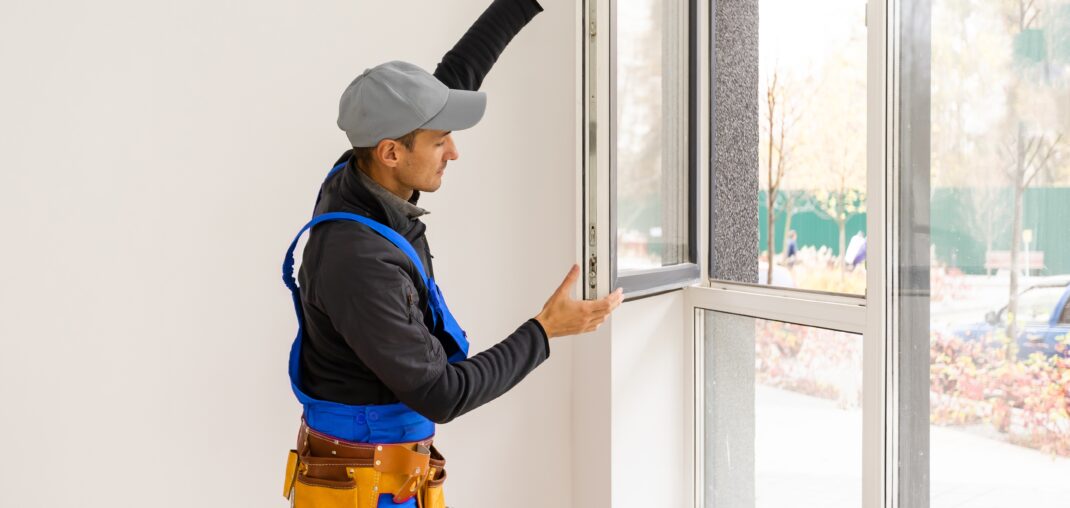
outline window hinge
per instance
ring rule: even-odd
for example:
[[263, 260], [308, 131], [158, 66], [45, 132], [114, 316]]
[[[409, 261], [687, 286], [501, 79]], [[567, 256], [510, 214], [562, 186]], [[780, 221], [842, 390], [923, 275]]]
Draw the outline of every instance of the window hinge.
[[591, 38], [595, 37], [597, 33], [596, 26], [596, 22], [592, 20], [590, 23], [589, 30], [589, 34]]
[[[592, 253], [589, 258], [588, 267], [588, 281], [589, 287], [593, 289], [596, 288], [597, 282], [597, 258], [596, 254]], [[591, 251], [595, 251], [597, 247], [596, 227], [593, 224], [589, 226], [589, 239], [588, 241]]]
[[593, 289], [596, 288], [597, 282], [597, 259], [596, 255], [592, 254], [589, 259], [589, 287]]

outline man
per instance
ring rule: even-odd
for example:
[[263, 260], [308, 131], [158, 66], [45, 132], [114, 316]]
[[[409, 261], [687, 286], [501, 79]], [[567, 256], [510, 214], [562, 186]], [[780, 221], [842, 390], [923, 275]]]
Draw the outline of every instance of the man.
[[797, 234], [795, 230], [790, 230], [788, 234], [788, 239], [785, 251], [785, 263], [790, 269], [796, 264], [798, 247], [797, 246]]
[[368, 70], [355, 79], [342, 95], [338, 122], [354, 148], [341, 156], [322, 186], [312, 221], [301, 231], [313, 229], [303, 255], [299, 290], [292, 278], [294, 240], [284, 265], [284, 280], [293, 292], [300, 328], [289, 358], [292, 387], [305, 409], [297, 449], [291, 451], [283, 493], [297, 506], [443, 507], [444, 459], [431, 444], [435, 423], [445, 423], [505, 393], [549, 357], [549, 339], [594, 330], [622, 302], [620, 290], [596, 302], [576, 301], [569, 296], [579, 272], [575, 265], [539, 313], [493, 347], [469, 358], [467, 336], [449, 311], [435, 281], [424, 225], [418, 218], [427, 212], [417, 205], [420, 193], [439, 190], [447, 163], [459, 156], [450, 132], [475, 126], [484, 113], [486, 95], [476, 90], [507, 44], [541, 9], [536, 0], [495, 0], [440, 63], [433, 76], [412, 64], [392, 61]]

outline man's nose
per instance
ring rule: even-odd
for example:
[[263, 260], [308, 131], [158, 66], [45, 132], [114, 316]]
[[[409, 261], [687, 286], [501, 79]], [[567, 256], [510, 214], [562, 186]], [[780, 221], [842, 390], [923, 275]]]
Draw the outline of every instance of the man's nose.
[[445, 153], [446, 160], [457, 160], [459, 157], [459, 153], [455, 144], [451, 136], [447, 136], [447, 140], [446, 141], [447, 145], [447, 149]]

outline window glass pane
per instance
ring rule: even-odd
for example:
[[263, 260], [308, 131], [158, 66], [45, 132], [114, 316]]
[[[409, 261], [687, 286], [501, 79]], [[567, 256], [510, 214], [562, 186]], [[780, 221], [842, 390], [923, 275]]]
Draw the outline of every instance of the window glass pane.
[[688, 262], [688, 224], [687, 75], [687, 2], [660, 0], [618, 0], [615, 7], [616, 45], [614, 49], [615, 95], [615, 151], [613, 155], [616, 174], [617, 262], [619, 271], [662, 267]]
[[858, 335], [704, 310], [704, 416], [705, 506], [721, 508], [782, 507], [788, 506], [855, 507], [861, 504], [862, 430], [862, 338]]
[[866, 247], [866, 53], [865, 0], [833, 0], [818, 2], [800, 2], [792, 0], [759, 0], [759, 198], [759, 283], [805, 289], [857, 294], [865, 294]]
[[984, 0], [938, 0], [932, 3], [930, 192], [929, 196], [931, 224], [930, 389], [931, 507], [1064, 507], [1070, 499], [1070, 392], [1070, 325], [1060, 322], [1070, 283], [1070, 130], [1070, 2], [1045, 0], [995, 2]]

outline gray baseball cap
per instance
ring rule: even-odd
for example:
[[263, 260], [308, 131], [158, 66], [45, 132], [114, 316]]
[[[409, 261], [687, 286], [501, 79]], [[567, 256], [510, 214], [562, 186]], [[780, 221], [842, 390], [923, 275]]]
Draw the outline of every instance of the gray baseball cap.
[[467, 129], [477, 124], [483, 116], [486, 105], [486, 96], [484, 92], [450, 89], [428, 72], [415, 65], [400, 61], [391, 61], [366, 70], [347, 87], [341, 97], [337, 124], [344, 131], [354, 147], [373, 147], [381, 140], [398, 138], [416, 129], [446, 130], [450, 131]]

